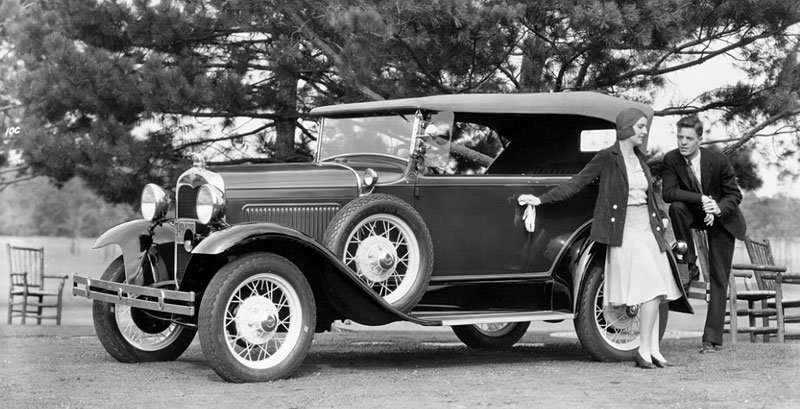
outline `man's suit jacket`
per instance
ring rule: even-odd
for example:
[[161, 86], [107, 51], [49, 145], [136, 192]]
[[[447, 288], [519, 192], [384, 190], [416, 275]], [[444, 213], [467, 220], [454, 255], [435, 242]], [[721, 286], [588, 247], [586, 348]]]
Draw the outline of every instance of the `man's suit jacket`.
[[662, 196], [664, 201], [669, 203], [678, 201], [702, 207], [702, 194], [710, 196], [718, 203], [721, 213], [717, 221], [721, 223], [729, 233], [738, 239], [744, 240], [746, 232], [746, 226], [744, 218], [738, 207], [743, 197], [736, 182], [733, 170], [727, 158], [722, 153], [701, 148], [700, 152], [701, 164], [701, 177], [702, 193], [691, 189], [690, 177], [687, 169], [686, 160], [677, 149], [668, 152], [663, 159], [664, 169], [662, 175]]

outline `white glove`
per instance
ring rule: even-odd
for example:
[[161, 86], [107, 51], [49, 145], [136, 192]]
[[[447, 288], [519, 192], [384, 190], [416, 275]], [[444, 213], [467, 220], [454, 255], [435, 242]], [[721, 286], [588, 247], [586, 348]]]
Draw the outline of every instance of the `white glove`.
[[535, 227], [536, 211], [534, 205], [528, 205], [524, 211], [522, 218], [524, 222], [526, 230], [529, 232], [535, 232]]
[[518, 197], [518, 203], [521, 207], [522, 206], [528, 205], [537, 206], [541, 204], [541, 200], [537, 197], [533, 195], [529, 194], [523, 194]]

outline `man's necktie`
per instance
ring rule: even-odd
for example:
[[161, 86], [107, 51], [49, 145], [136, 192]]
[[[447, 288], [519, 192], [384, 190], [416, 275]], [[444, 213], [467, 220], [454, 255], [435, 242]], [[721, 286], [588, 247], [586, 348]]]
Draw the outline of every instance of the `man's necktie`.
[[688, 159], [686, 162], [686, 171], [688, 175], [690, 183], [689, 188], [699, 193], [702, 193], [700, 186], [693, 169], [691, 163]]

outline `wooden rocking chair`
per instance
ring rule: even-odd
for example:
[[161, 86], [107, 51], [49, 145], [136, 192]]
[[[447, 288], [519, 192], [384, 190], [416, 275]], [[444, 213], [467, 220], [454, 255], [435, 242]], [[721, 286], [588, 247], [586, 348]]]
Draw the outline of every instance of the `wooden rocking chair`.
[[[14, 317], [21, 317], [21, 323], [25, 324], [28, 317], [36, 319], [37, 324], [41, 324], [42, 319], [55, 319], [57, 325], [61, 324], [62, 298], [62, 291], [68, 276], [64, 275], [50, 275], [44, 274], [44, 249], [13, 246], [7, 244], [7, 249], [10, 277], [8, 316], [8, 324], [11, 324]], [[60, 280], [56, 290], [46, 290], [45, 285], [46, 279]], [[48, 314], [44, 314], [47, 309]]]
[[[775, 265], [769, 240], [758, 241], [746, 236], [745, 244], [751, 264], [733, 264], [729, 293], [730, 323], [730, 332], [734, 341], [736, 333], [749, 333], [751, 342], [755, 342], [758, 335], [762, 335], [763, 342], [769, 342], [771, 336], [776, 336], [778, 342], [783, 342], [786, 337], [797, 338], [800, 334], [786, 334], [785, 323], [790, 322], [800, 322], [800, 314], [786, 314], [786, 309], [800, 307], [800, 299], [785, 299], [783, 292], [783, 286], [787, 284], [800, 284], [800, 274], [792, 274], [786, 273], [786, 266]], [[750, 324], [746, 327], [738, 327], [737, 316], [747, 316]], [[739, 299], [747, 301], [747, 308], [741, 308], [738, 304]], [[743, 282], [744, 290], [737, 289], [737, 279]], [[771, 326], [771, 321], [775, 321], [775, 326]]]

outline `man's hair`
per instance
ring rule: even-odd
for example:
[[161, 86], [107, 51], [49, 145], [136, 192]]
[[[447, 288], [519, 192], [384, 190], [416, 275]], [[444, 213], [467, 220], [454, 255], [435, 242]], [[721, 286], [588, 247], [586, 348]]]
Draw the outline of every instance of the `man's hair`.
[[702, 138], [703, 134], [703, 124], [701, 120], [695, 115], [691, 115], [680, 118], [676, 125], [679, 132], [681, 128], [689, 128], [694, 130], [699, 138]]

